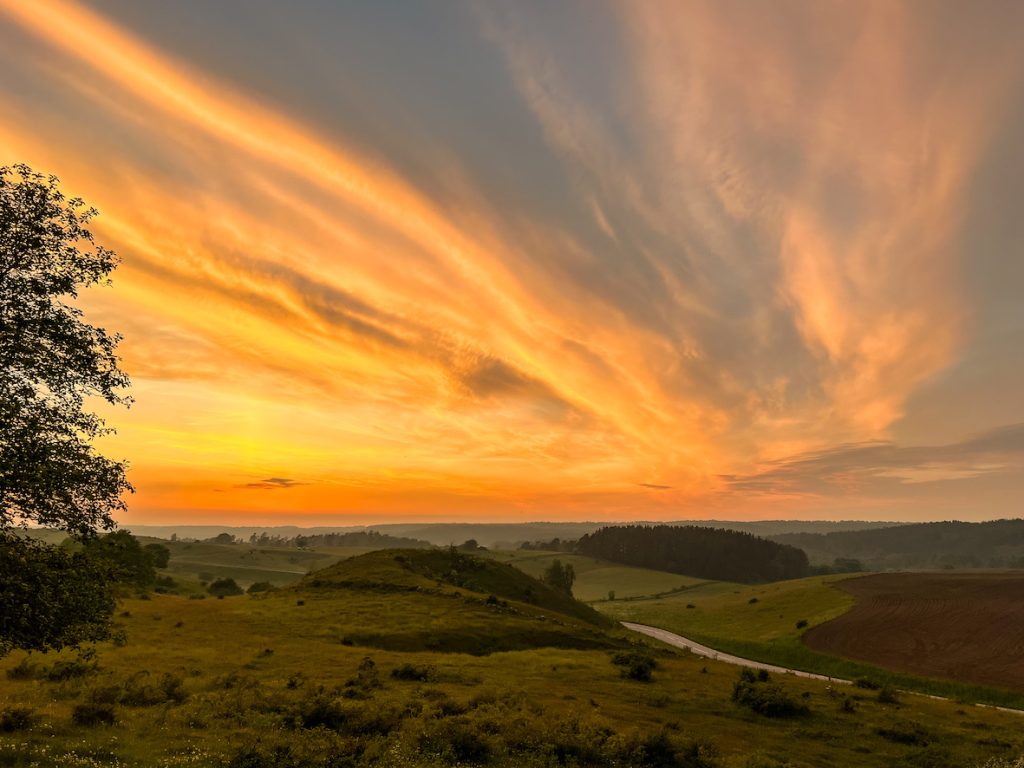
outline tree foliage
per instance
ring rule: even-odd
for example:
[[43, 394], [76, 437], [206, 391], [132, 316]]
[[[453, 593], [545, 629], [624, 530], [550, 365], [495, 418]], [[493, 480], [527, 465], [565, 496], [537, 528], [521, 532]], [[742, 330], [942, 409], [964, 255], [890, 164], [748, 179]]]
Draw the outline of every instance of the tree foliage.
[[545, 571], [542, 578], [543, 582], [554, 589], [567, 595], [572, 596], [572, 589], [575, 579], [575, 572], [572, 564], [562, 564], [561, 561], [556, 559]]
[[109, 635], [109, 617], [115, 606], [115, 600], [108, 586], [109, 575], [104, 564], [93, 559], [83, 552], [75, 552], [7, 532], [0, 534], [0, 631], [0, 657], [13, 649], [46, 651], [106, 639]]
[[807, 556], [802, 550], [737, 531], [691, 526], [653, 526], [631, 525], [605, 527], [580, 539], [576, 549], [580, 553], [615, 562], [708, 579], [751, 583], [766, 582], [807, 576], [810, 572]]
[[123, 392], [130, 382], [119, 368], [116, 347], [119, 337], [84, 322], [81, 310], [69, 304], [83, 288], [105, 282], [117, 263], [115, 253], [94, 243], [93, 234], [85, 227], [97, 213], [78, 199], [66, 199], [57, 187], [57, 177], [40, 175], [23, 165], [0, 167], [0, 526], [6, 530], [16, 523], [29, 521], [87, 536], [97, 528], [113, 529], [112, 513], [124, 509], [123, 494], [131, 490], [123, 464], [101, 456], [91, 442], [109, 431], [101, 418], [86, 409], [85, 398], [95, 395], [114, 405], [129, 402]]
[[156, 569], [168, 565], [170, 553], [167, 547], [156, 543], [143, 546], [129, 531], [121, 529], [102, 536], [89, 538], [84, 544], [84, 550], [92, 559], [105, 564], [111, 577], [120, 583], [129, 584], [144, 589], [153, 585], [156, 580]]
[[231, 596], [243, 595], [245, 593], [233, 578], [226, 577], [216, 580], [210, 584], [207, 590], [211, 595], [220, 598]]
[[97, 212], [76, 198], [64, 198], [56, 177], [39, 174], [24, 165], [0, 166], [0, 572], [4, 573], [0, 652], [15, 647], [34, 649], [56, 648], [101, 636], [114, 604], [105, 586], [104, 564], [91, 562], [87, 554], [48, 547], [14, 531], [34, 524], [66, 530], [86, 540], [98, 529], [114, 529], [113, 513], [124, 509], [123, 495], [131, 490], [123, 463], [104, 458], [93, 446], [94, 440], [110, 431], [101, 418], [86, 407], [88, 398], [100, 398], [113, 405], [130, 402], [124, 392], [130, 381], [119, 368], [115, 349], [120, 337], [84, 322], [81, 310], [71, 305], [83, 288], [105, 283], [118, 262], [113, 252], [96, 244], [87, 226]]

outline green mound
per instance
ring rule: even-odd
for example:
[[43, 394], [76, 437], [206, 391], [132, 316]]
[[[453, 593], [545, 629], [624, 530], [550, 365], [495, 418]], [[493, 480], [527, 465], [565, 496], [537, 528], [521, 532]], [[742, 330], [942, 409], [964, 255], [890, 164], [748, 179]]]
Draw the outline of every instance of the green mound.
[[300, 591], [319, 591], [330, 589], [368, 590], [388, 592], [418, 592], [427, 595], [451, 595], [456, 592], [469, 591], [477, 594], [484, 604], [490, 607], [511, 609], [537, 616], [553, 613], [598, 627], [611, 627], [615, 624], [604, 615], [511, 566], [450, 549], [431, 550], [382, 550], [347, 559], [309, 575], [295, 587]]

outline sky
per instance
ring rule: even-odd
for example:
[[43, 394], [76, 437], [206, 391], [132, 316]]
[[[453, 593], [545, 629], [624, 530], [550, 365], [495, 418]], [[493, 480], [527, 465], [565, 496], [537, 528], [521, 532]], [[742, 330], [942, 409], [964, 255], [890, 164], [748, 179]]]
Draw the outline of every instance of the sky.
[[117, 431], [100, 448], [127, 461], [135, 488], [121, 523], [350, 524], [408, 520], [983, 519], [1020, 516], [1024, 499], [1024, 30], [1024, 5], [1013, 0], [606, 2], [355, 2], [244, 0], [0, 0], [0, 164], [27, 162], [101, 210], [93, 231], [122, 257], [111, 286], [91, 289], [80, 299], [88, 321], [122, 333], [123, 368], [132, 376], [132, 408], [102, 411]]

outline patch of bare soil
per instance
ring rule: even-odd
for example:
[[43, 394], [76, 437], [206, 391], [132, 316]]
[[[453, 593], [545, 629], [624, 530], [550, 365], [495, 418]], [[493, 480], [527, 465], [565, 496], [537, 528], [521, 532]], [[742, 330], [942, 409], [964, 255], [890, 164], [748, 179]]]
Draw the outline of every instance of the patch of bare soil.
[[897, 671], [1024, 691], [1024, 571], [1008, 572], [963, 572], [878, 574], [844, 581], [836, 585], [854, 595], [858, 601], [848, 613], [808, 631], [802, 640], [813, 650], [873, 664]]

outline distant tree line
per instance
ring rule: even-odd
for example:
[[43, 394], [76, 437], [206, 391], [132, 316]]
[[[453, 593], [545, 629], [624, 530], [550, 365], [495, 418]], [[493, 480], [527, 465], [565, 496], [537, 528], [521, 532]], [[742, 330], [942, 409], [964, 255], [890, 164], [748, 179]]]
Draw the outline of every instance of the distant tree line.
[[[312, 534], [302, 534], [290, 537], [270, 535], [266, 532], [259, 534], [253, 533], [248, 540], [249, 545], [264, 547], [286, 547], [305, 548], [328, 547], [364, 547], [378, 549], [398, 548], [409, 549], [419, 549], [433, 547], [429, 542], [417, 539], [383, 534], [373, 530], [362, 531]], [[243, 541], [228, 533], [222, 533], [203, 541], [210, 543], [224, 544], [243, 543]]]
[[580, 538], [576, 546], [578, 553], [614, 562], [708, 579], [752, 583], [766, 582], [803, 577], [811, 573], [807, 555], [800, 549], [737, 531], [690, 526], [654, 526], [630, 525], [606, 527]]
[[575, 552], [578, 540], [574, 539], [569, 539], [563, 540], [557, 537], [547, 541], [520, 542], [519, 550], [536, 551]]
[[978, 523], [951, 521], [912, 524], [868, 530], [835, 532], [826, 534], [802, 533], [781, 534], [770, 537], [774, 541], [799, 547], [816, 563], [834, 563], [836, 559], [857, 560], [870, 570], [913, 568], [972, 568], [981, 567], [1024, 568], [1024, 519], [1005, 519]]

